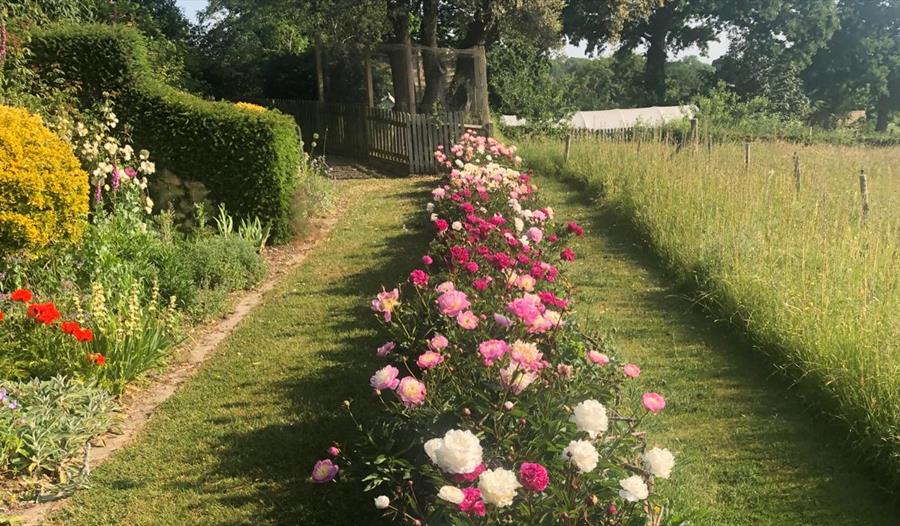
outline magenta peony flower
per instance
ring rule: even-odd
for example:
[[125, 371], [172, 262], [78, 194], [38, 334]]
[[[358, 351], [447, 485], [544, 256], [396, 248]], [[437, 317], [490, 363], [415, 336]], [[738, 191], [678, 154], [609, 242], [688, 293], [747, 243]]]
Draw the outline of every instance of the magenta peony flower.
[[337, 457], [341, 453], [340, 449], [335, 446], [331, 446], [327, 451], [329, 455], [333, 457]]
[[564, 248], [560, 255], [560, 258], [565, 261], [569, 261], [570, 262], [576, 260], [576, 254], [572, 249], [567, 247], [568, 248]]
[[429, 276], [424, 271], [419, 269], [416, 269], [411, 272], [409, 277], [409, 281], [415, 285], [421, 287], [427, 286], [429, 280]]
[[454, 483], [458, 484], [462, 484], [468, 482], [472, 482], [478, 479], [478, 477], [487, 469], [483, 463], [477, 466], [474, 470], [468, 473], [458, 474], [452, 474], [451, 479]]
[[377, 348], [376, 352], [376, 356], [380, 358], [386, 357], [389, 354], [396, 348], [396, 342], [390, 341]]
[[419, 356], [416, 363], [422, 369], [429, 369], [444, 362], [444, 357], [440, 353], [432, 351], [427, 351]]
[[623, 366], [623, 372], [627, 377], [632, 378], [637, 378], [640, 374], [641, 370], [637, 365], [629, 363]]
[[493, 340], [486, 340], [479, 345], [479, 352], [483, 358], [485, 366], [491, 366], [497, 360], [502, 357], [507, 353], [509, 348], [507, 343], [502, 340], [491, 339]]
[[488, 276], [484, 277], [478, 278], [473, 281], [474, 288], [480, 292], [482, 292], [487, 289], [492, 281], [492, 278]]
[[387, 365], [375, 373], [370, 379], [370, 385], [375, 389], [379, 390], [396, 389], [400, 382], [397, 378], [399, 374], [399, 371], [395, 366]]
[[479, 322], [479, 318], [471, 311], [465, 311], [459, 313], [456, 317], [457, 323], [460, 327], [466, 330], [473, 330], [478, 327]]
[[410, 375], [401, 379], [396, 390], [397, 394], [406, 407], [411, 407], [423, 404], [427, 393], [425, 384]]
[[460, 510], [464, 513], [477, 516], [482, 517], [486, 514], [486, 509], [484, 501], [482, 499], [480, 490], [476, 488], [463, 488], [464, 500], [458, 505]]
[[521, 464], [519, 475], [519, 481], [525, 489], [536, 492], [541, 492], [545, 490], [549, 483], [549, 475], [547, 469], [539, 463], [526, 463]]
[[321, 484], [327, 483], [334, 480], [340, 468], [329, 459], [319, 461], [315, 464], [311, 474], [311, 479], [314, 483]]
[[433, 259], [430, 256], [426, 255], [424, 256], [423, 256], [421, 260], [423, 264], [427, 266], [432, 264], [433, 263]]
[[584, 229], [574, 222], [569, 222], [567, 225], [567, 230], [571, 233], [575, 234], [576, 236], [580, 236], [584, 234]]
[[444, 293], [436, 300], [441, 313], [447, 316], [455, 317], [470, 307], [470, 303], [465, 293], [455, 290], [451, 290]]
[[658, 413], [664, 409], [666, 404], [664, 397], [654, 392], [647, 392], [642, 395], [642, 404], [647, 410], [653, 413]]
[[442, 233], [446, 231], [449, 227], [449, 225], [447, 221], [442, 219], [438, 219], [434, 221], [434, 224], [439, 233]]
[[541, 308], [543, 307], [538, 296], [526, 293], [522, 298], [518, 298], [507, 304], [507, 309], [513, 314], [530, 326], [541, 314]]

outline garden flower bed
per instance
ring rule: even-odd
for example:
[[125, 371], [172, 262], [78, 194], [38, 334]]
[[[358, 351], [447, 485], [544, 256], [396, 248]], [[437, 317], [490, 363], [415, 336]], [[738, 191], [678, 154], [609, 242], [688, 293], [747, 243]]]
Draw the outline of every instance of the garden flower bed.
[[[657, 479], [669, 477], [675, 458], [666, 448], [649, 447], [639, 426], [646, 416], [664, 410], [665, 399], [652, 391], [635, 400], [624, 397], [622, 385], [640, 374], [638, 365], [620, 363], [603, 340], [585, 333], [569, 318], [573, 305], [572, 291], [565, 277], [565, 264], [577, 257], [565, 241], [584, 232], [577, 223], [557, 224], [552, 208], [543, 207], [528, 174], [519, 171], [515, 148], [466, 132], [459, 143], [436, 152], [436, 159], [448, 169], [447, 181], [432, 191], [433, 201], [426, 206], [436, 235], [419, 267], [410, 273], [408, 282], [378, 293], [370, 305], [389, 338], [374, 352], [387, 362], [369, 381], [384, 410], [380, 416], [358, 420], [359, 440], [336, 441], [313, 467], [311, 481], [322, 484], [341, 478], [360, 479], [373, 496], [375, 507], [399, 522], [421, 524], [509, 523], [514, 524], [629, 524], [646, 519], [658, 521], [666, 512], [651, 494]], [[344, 402], [354, 420], [352, 402]]]

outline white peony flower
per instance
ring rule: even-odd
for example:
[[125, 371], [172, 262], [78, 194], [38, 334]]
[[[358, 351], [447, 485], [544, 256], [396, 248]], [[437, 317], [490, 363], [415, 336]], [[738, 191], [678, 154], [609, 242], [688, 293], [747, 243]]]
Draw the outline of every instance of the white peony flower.
[[595, 469], [599, 460], [599, 454], [593, 444], [585, 440], [572, 440], [562, 453], [563, 458], [569, 460], [583, 473], [589, 472]]
[[462, 223], [459, 221], [454, 221], [451, 226], [451, 227], [453, 230], [458, 231], [462, 230]]
[[108, 142], [104, 144], [104, 149], [111, 155], [115, 155], [118, 150], [118, 146], [114, 143], [112, 142]]
[[514, 222], [515, 228], [517, 232], [521, 232], [524, 228], [524, 222], [521, 218], [515, 217]]
[[383, 509], [387, 508], [390, 504], [390, 500], [387, 496], [381, 495], [374, 499], [374, 504], [377, 509]]
[[430, 221], [432, 222], [436, 221], [439, 217], [436, 213], [432, 213], [430, 217]]
[[651, 474], [659, 478], [668, 479], [675, 462], [673, 454], [669, 450], [664, 448], [655, 447], [643, 454], [644, 465]]
[[435, 207], [434, 203], [430, 202], [426, 204], [426, 211], [429, 212], [429, 213], [434, 211]]
[[649, 492], [648, 487], [642, 478], [638, 475], [634, 475], [619, 481], [620, 485], [622, 489], [619, 492], [619, 496], [629, 502], [634, 502], [648, 498]]
[[133, 155], [133, 149], [131, 145], [127, 145], [120, 149], [122, 150], [121, 151], [124, 159], [127, 161], [131, 160], [131, 159]]
[[149, 175], [155, 173], [155, 163], [146, 160], [141, 162], [140, 167], [141, 171]]
[[515, 472], [501, 468], [491, 470], [486, 470], [480, 475], [478, 487], [485, 502], [500, 507], [505, 507], [511, 505], [516, 495], [517, 489], [522, 486], [517, 479]]
[[446, 485], [441, 487], [438, 493], [438, 498], [454, 504], [459, 504], [465, 500], [465, 496], [462, 490], [453, 486]]
[[440, 438], [432, 439], [423, 444], [428, 457], [445, 472], [453, 474], [464, 474], [473, 472], [482, 462], [482, 449], [479, 439], [469, 430], [449, 430], [442, 439]]
[[595, 400], [585, 400], [576, 406], [569, 420], [575, 423], [579, 431], [583, 431], [587, 432], [591, 439], [596, 438], [598, 434], [605, 432], [608, 428], [608, 420], [605, 407], [599, 402]]

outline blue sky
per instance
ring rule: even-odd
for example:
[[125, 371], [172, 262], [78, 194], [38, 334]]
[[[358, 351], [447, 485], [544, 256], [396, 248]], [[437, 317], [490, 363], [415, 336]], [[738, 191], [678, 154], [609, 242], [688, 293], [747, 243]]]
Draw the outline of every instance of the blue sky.
[[[208, 0], [177, 0], [177, 4], [185, 13], [191, 21], [196, 21], [196, 14], [208, 5]], [[722, 35], [719, 41], [710, 43], [709, 57], [700, 57], [705, 62], [710, 62], [722, 55], [727, 51], [728, 43], [727, 39]], [[585, 57], [584, 46], [579, 47], [568, 45], [565, 48], [566, 55], [573, 57]], [[678, 58], [690, 55], [699, 55], [699, 51], [695, 48], [690, 48], [673, 57]]]

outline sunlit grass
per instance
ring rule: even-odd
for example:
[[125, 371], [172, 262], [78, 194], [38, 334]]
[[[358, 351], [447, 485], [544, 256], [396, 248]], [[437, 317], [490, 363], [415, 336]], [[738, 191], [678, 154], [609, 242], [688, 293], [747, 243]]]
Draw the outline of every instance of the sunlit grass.
[[[522, 154], [538, 172], [562, 174], [585, 182], [591, 190], [605, 196], [606, 202], [641, 231], [664, 262], [684, 282], [692, 284], [714, 311], [746, 328], [760, 347], [771, 353], [776, 363], [821, 393], [825, 408], [848, 424], [865, 449], [889, 475], [900, 471], [900, 270], [900, 150], [762, 143], [752, 144], [749, 168], [745, 167], [743, 145], [735, 144], [675, 151], [665, 145], [607, 142], [592, 140], [575, 141], [568, 164], [562, 167], [562, 144], [557, 141], [535, 140], [522, 143]], [[871, 212], [863, 219], [859, 183], [860, 169], [867, 174]], [[793, 156], [797, 151], [801, 163], [800, 192], [796, 191]]]

